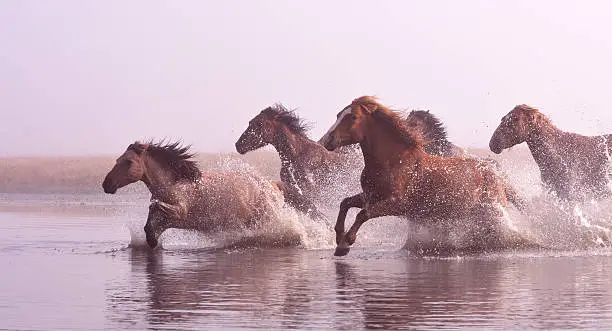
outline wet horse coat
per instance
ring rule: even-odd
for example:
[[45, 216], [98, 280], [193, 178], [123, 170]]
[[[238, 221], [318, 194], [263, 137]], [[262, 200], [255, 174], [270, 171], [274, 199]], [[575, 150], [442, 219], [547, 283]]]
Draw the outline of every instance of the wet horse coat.
[[490, 139], [489, 146], [492, 152], [499, 154], [505, 149], [521, 143], [526, 142], [533, 157], [539, 168], [543, 185], [561, 198], [567, 200], [581, 200], [593, 198], [604, 198], [610, 196], [610, 154], [612, 150], [612, 135], [586, 136], [561, 130], [552, 124], [551, 120], [535, 108], [525, 105], [518, 105], [504, 117]]
[[292, 111], [279, 104], [263, 109], [259, 114], [249, 121], [249, 125], [239, 138], [235, 145], [237, 152], [244, 154], [270, 144], [277, 150], [281, 161], [280, 179], [285, 184], [296, 189], [309, 201], [324, 202], [320, 193], [333, 187], [337, 179], [331, 177], [340, 175], [340, 180], [345, 177], [342, 171], [360, 162], [359, 155], [349, 149], [339, 153], [326, 150], [322, 145], [310, 139], [307, 135], [307, 125]]
[[270, 216], [275, 214], [275, 206], [270, 199], [280, 194], [272, 183], [264, 181], [259, 182], [245, 175], [232, 172], [201, 172], [193, 159], [193, 154], [188, 153], [188, 147], [182, 147], [177, 143], [164, 145], [160, 144], [143, 144], [137, 142], [128, 146], [127, 150], [117, 160], [115, 165], [106, 176], [102, 185], [106, 193], [114, 194], [119, 188], [138, 181], [143, 181], [151, 193], [150, 213], [145, 228], [148, 244], [152, 247], [157, 246], [159, 237], [167, 228], [194, 229], [207, 232], [242, 229], [250, 227], [270, 220]]
[[[332, 150], [341, 146], [358, 143], [362, 149], [365, 165], [361, 177], [362, 193], [344, 199], [341, 204], [335, 229], [337, 246], [335, 255], [345, 255], [356, 239], [357, 232], [363, 223], [370, 219], [388, 215], [395, 216], [404, 216], [414, 221], [425, 223], [430, 222], [443, 222], [454, 219], [470, 220], [471, 224], [465, 224], [481, 234], [475, 237], [480, 240], [470, 244], [475, 249], [485, 249], [496, 244], [497, 237], [495, 233], [502, 214], [501, 207], [506, 207], [506, 194], [503, 182], [489, 167], [474, 159], [435, 156], [425, 153], [421, 136], [410, 131], [405, 122], [394, 112], [377, 102], [375, 98], [366, 96], [356, 99], [338, 114], [337, 120], [321, 140], [325, 147]], [[345, 232], [344, 223], [348, 210], [353, 207], [362, 208], [349, 231]]]

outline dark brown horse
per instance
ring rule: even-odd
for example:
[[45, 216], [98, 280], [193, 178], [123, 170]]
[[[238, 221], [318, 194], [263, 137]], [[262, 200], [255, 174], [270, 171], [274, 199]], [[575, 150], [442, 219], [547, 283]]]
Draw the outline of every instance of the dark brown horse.
[[569, 200], [580, 200], [592, 198], [601, 198], [610, 196], [609, 180], [610, 170], [610, 155], [612, 148], [612, 135], [592, 136], [585, 136], [575, 133], [565, 132], [553, 125], [550, 119], [536, 109], [526, 105], [518, 105], [504, 117], [491, 138], [489, 145], [491, 151], [499, 155], [503, 150], [521, 143], [526, 142], [541, 172], [541, 178], [544, 185], [562, 199]]
[[307, 126], [297, 115], [280, 104], [276, 104], [263, 110], [259, 114], [249, 121], [249, 125], [239, 138], [235, 145], [237, 152], [243, 154], [260, 148], [270, 144], [277, 150], [281, 161], [280, 177], [281, 181], [296, 189], [310, 200], [319, 200], [321, 189], [329, 189], [334, 183], [333, 175], [343, 175], [343, 170], [355, 163], [360, 162], [358, 153], [354, 153], [349, 149], [341, 153], [328, 151], [323, 146], [312, 140], [307, 135]]
[[465, 151], [461, 148], [448, 141], [446, 129], [441, 121], [433, 114], [428, 110], [414, 110], [409, 113], [406, 119], [407, 126], [412, 130], [416, 130], [420, 132], [424, 139], [424, 151], [429, 154], [443, 156], [460, 156], [465, 155]]
[[258, 182], [246, 175], [232, 172], [221, 172], [201, 173], [187, 147], [182, 147], [177, 143], [163, 145], [150, 143], [146, 144], [137, 142], [128, 146], [127, 150], [118, 158], [115, 165], [106, 176], [102, 185], [105, 193], [114, 194], [120, 187], [142, 180], [152, 194], [149, 217], [145, 229], [148, 244], [152, 247], [157, 246], [158, 238], [167, 228], [194, 229], [210, 232], [246, 228], [269, 221], [271, 216], [275, 214], [274, 198], [280, 188], [272, 182]]
[[[478, 234], [473, 238], [481, 238], [480, 242], [471, 243], [473, 249], [482, 250], [496, 244], [499, 237], [496, 233], [506, 202], [505, 186], [502, 180], [486, 165], [476, 159], [433, 156], [424, 152], [422, 136], [410, 131], [405, 121], [393, 111], [382, 105], [373, 97], [364, 96], [356, 99], [338, 114], [337, 120], [321, 140], [327, 149], [332, 150], [344, 145], [359, 144], [366, 164], [361, 176], [362, 193], [344, 199], [341, 204], [335, 228], [337, 248], [335, 255], [345, 255], [355, 241], [357, 233], [362, 224], [370, 219], [388, 215], [393, 216], [405, 216], [416, 222], [442, 222], [460, 219], [474, 222], [470, 225]], [[361, 208], [350, 230], [345, 233], [345, 220], [348, 210], [353, 207]]]

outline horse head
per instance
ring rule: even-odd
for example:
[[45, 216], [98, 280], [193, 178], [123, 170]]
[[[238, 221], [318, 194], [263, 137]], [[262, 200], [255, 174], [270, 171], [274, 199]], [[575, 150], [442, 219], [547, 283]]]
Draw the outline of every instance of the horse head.
[[145, 168], [143, 158], [142, 156], [147, 149], [149, 145], [136, 142], [136, 143], [129, 145], [125, 152], [117, 159], [115, 165], [106, 176], [102, 185], [105, 193], [114, 194], [120, 188], [140, 180], [145, 176]]
[[263, 147], [269, 144], [275, 145], [278, 141], [279, 132], [283, 132], [285, 135], [290, 134], [306, 137], [306, 132], [309, 126], [303, 120], [296, 115], [295, 111], [288, 109], [281, 104], [276, 104], [263, 110], [249, 122], [247, 129], [243, 133], [235, 144], [236, 149], [238, 153], [243, 154]]
[[247, 128], [242, 134], [235, 144], [236, 150], [238, 153], [243, 154], [263, 147], [271, 143], [276, 132], [276, 129], [272, 119], [268, 115], [268, 111], [270, 106], [251, 119]]
[[372, 97], [362, 97], [355, 100], [348, 106], [343, 109], [338, 113], [336, 122], [332, 125], [324, 136], [319, 140], [319, 144], [323, 145], [327, 149], [331, 151], [343, 146], [354, 144], [362, 142], [365, 136], [365, 126], [367, 117], [371, 115], [376, 109], [377, 101]]
[[502, 119], [500, 124], [494, 132], [490, 140], [489, 145], [491, 151], [499, 155], [503, 150], [526, 141], [534, 130], [536, 122], [541, 115], [536, 109], [526, 105], [518, 105], [506, 115]]

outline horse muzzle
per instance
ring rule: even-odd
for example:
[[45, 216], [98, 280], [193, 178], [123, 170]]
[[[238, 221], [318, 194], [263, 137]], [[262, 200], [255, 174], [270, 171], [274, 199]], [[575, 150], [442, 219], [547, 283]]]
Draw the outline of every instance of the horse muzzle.
[[249, 150], [245, 147], [244, 146], [240, 141], [239, 141], [235, 143], [235, 148], [238, 153], [242, 155], [246, 154]]
[[503, 150], [500, 145], [498, 141], [492, 139], [489, 144], [489, 147], [492, 152], [496, 154], [500, 154]]
[[114, 194], [117, 192], [117, 188], [116, 185], [113, 185], [110, 180], [106, 179], [105, 179], [102, 185], [104, 192], [108, 194]]
[[318, 142], [320, 145], [324, 146], [327, 150], [332, 151], [339, 147], [339, 145], [333, 137], [327, 134], [321, 138]]

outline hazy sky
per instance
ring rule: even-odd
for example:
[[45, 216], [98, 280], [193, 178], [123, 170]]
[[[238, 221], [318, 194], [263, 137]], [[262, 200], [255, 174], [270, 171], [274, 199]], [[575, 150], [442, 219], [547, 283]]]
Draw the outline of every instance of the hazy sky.
[[299, 108], [299, 115], [313, 123], [312, 137], [318, 139], [334, 121], [336, 113], [356, 97], [366, 94], [379, 96], [385, 104], [401, 109], [428, 108], [446, 122], [451, 140], [462, 146], [485, 147], [500, 118], [517, 104], [526, 103], [541, 109], [561, 128], [585, 134], [612, 132], [612, 5], [607, 1], [302, 1], [41, 1], [1, 0], [0, 11], [0, 156], [54, 154], [70, 155], [119, 154], [134, 140], [149, 138], [180, 138], [200, 151], [234, 151], [234, 143], [252, 117], [274, 101]]

